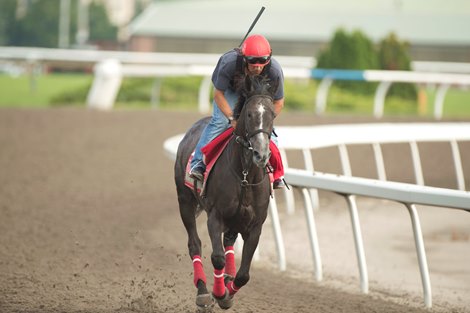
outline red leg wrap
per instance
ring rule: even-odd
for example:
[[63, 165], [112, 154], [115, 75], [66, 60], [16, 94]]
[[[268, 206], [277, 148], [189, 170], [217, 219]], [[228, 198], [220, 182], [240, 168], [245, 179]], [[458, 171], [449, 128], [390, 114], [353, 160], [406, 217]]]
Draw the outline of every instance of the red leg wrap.
[[281, 156], [278, 148], [275, 143], [271, 140], [270, 142], [270, 146], [271, 156], [269, 160], [269, 162], [273, 168], [273, 179], [275, 180], [279, 178], [284, 176], [284, 169]]
[[214, 269], [214, 277], [213, 294], [217, 297], [223, 297], [225, 294], [224, 275], [224, 271], [223, 269], [221, 270]]
[[225, 273], [233, 277], [237, 276], [236, 275], [236, 270], [235, 259], [234, 250], [233, 246], [229, 246], [225, 247]]
[[200, 279], [201, 280], [206, 284], [206, 277], [204, 272], [203, 265], [201, 259], [202, 258], [198, 255], [194, 255], [196, 256], [193, 256], [194, 282], [194, 283], [197, 288], [197, 283]]
[[227, 288], [229, 292], [230, 296], [232, 296], [240, 289], [235, 286], [233, 281], [230, 281], [229, 283], [228, 281]]

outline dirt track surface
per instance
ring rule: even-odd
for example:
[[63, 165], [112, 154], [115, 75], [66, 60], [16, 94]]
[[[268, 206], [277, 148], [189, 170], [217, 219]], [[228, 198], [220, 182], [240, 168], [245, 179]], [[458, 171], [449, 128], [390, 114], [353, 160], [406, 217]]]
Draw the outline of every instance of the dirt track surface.
[[[192, 284], [192, 268], [186, 247], [186, 234], [179, 217], [173, 175], [173, 162], [164, 155], [162, 144], [167, 137], [184, 132], [200, 115], [193, 113], [150, 111], [117, 111], [104, 113], [81, 109], [25, 110], [1, 109], [0, 117], [0, 312], [196, 312], [194, 303], [196, 290]], [[274, 265], [264, 261], [253, 265], [250, 283], [238, 293], [231, 312], [429, 312], [404, 299], [399, 303], [380, 296], [364, 295], [313, 282], [310, 267], [302, 280], [289, 273], [279, 273]], [[310, 124], [324, 122], [309, 116], [284, 114], [278, 121], [283, 124]], [[206, 273], [210, 278], [209, 243], [206, 239], [203, 250]], [[438, 304], [435, 311], [446, 311], [447, 307]], [[452, 302], [447, 309], [452, 310]]]

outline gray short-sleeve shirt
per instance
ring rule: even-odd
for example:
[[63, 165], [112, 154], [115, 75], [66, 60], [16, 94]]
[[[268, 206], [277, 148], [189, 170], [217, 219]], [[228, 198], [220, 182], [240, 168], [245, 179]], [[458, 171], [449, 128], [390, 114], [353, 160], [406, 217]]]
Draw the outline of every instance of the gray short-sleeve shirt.
[[[237, 62], [238, 52], [234, 49], [227, 52], [220, 57], [215, 69], [214, 70], [212, 76], [212, 80], [214, 87], [220, 90], [224, 91], [228, 89], [233, 89], [231, 82], [236, 73]], [[279, 80], [279, 85], [277, 90], [274, 96], [274, 100], [278, 100], [284, 97], [284, 79], [282, 69], [279, 63], [273, 58], [271, 58], [269, 69], [268, 73], [261, 73], [266, 75], [271, 81], [275, 81]]]

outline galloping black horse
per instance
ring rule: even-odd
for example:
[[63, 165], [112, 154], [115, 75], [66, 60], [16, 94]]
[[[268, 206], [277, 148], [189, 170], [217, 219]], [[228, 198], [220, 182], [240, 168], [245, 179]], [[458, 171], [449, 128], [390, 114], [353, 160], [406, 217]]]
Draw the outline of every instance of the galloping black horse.
[[[271, 190], [269, 176], [265, 171], [270, 155], [269, 144], [274, 121], [273, 95], [277, 88], [277, 83], [271, 85], [269, 81], [259, 76], [247, 76], [238, 83], [240, 98], [233, 112], [238, 122], [233, 135], [207, 178], [204, 197], [200, 197], [196, 192], [185, 185], [185, 170], [189, 157], [194, 150], [203, 129], [208, 122], [208, 118], [201, 119], [190, 128], [179, 145], [175, 167], [175, 178], [181, 217], [188, 234], [188, 249], [194, 268], [194, 282], [197, 288], [196, 304], [202, 309], [212, 307], [214, 297], [221, 308], [227, 309], [232, 306], [234, 294], [248, 282], [251, 262], [259, 241], [263, 224], [266, 218]], [[206, 210], [208, 231], [212, 244], [211, 262], [214, 268], [214, 283], [211, 297], [206, 286], [206, 280], [201, 260], [201, 241], [197, 233], [196, 218], [202, 210]], [[236, 272], [233, 251], [233, 246], [239, 233], [244, 241], [240, 269]]]

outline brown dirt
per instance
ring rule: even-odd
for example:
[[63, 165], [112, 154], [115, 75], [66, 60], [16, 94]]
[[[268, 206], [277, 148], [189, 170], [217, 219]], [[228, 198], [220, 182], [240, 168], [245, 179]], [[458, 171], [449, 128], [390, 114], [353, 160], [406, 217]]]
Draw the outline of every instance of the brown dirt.
[[[192, 283], [192, 269], [186, 247], [186, 235], [179, 216], [173, 179], [173, 163], [164, 155], [162, 145], [166, 138], [185, 131], [200, 115], [195, 113], [155, 111], [128, 111], [98, 112], [81, 109], [54, 109], [34, 110], [0, 109], [0, 312], [195, 312], [195, 289]], [[410, 300], [394, 301], [383, 295], [366, 295], [328, 285], [313, 282], [310, 273], [299, 280], [292, 271], [278, 273], [273, 262], [261, 261], [254, 264], [249, 284], [238, 293], [231, 312], [429, 312]], [[285, 123], [307, 124], [344, 121], [347, 119], [320, 119], [304, 115], [284, 114], [278, 122]], [[209, 245], [206, 239], [204, 247], [206, 273], [210, 274]], [[449, 303], [434, 310], [453, 310], [453, 303]]]

